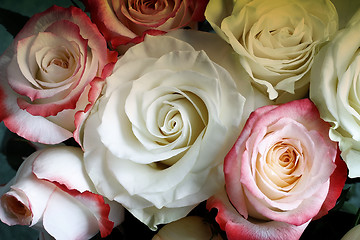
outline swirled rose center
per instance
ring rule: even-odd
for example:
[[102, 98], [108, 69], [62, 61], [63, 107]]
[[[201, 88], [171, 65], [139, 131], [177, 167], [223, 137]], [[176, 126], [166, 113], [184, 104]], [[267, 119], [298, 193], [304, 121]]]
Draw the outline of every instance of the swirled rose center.
[[168, 8], [172, 8], [174, 5], [173, 1], [167, 1], [159, 0], [161, 1], [153, 0], [131, 0], [133, 1], [129, 1], [129, 9], [131, 13], [132, 11], [146, 15], [152, 15], [163, 11]]
[[54, 86], [47, 83], [59, 83], [67, 79], [75, 74], [77, 63], [76, 65], [76, 61], [78, 53], [75, 49], [68, 49], [64, 46], [60, 46], [55, 48], [45, 47], [39, 51], [35, 54], [36, 60], [38, 66], [38, 70], [36, 76], [37, 83], [45, 89]]
[[283, 197], [285, 194], [293, 189], [301, 178], [303, 174], [304, 161], [305, 157], [303, 152], [290, 142], [287, 140], [283, 140], [272, 145], [268, 150], [264, 156], [259, 155], [257, 163], [258, 183], [260, 190], [266, 194], [271, 199], [277, 199]]
[[[161, 98], [155, 100], [149, 109], [157, 111], [152, 113], [157, 117], [156, 126], [152, 126], [148, 121], [148, 131], [152, 136], [155, 141], [155, 143], [167, 150], [172, 149], [172, 150], [185, 149], [181, 153], [168, 159], [157, 162], [155, 166], [159, 168], [159, 164], [162, 165], [162, 168], [170, 166], [174, 164], [185, 154], [187, 149], [193, 144], [208, 124], [208, 111], [203, 101], [193, 93], [179, 90], [179, 92], [166, 95]], [[144, 140], [139, 138], [140, 142]], [[159, 107], [152, 107], [155, 105]]]

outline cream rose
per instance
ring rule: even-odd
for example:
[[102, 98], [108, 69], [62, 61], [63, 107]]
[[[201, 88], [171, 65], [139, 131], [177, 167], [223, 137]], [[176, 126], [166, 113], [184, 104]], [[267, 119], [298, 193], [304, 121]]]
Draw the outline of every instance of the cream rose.
[[54, 6], [44, 12], [34, 15], [17, 35], [13, 43], [0, 58], [0, 95], [2, 91], [5, 95], [0, 98], [0, 105], [5, 125], [12, 131], [25, 138], [32, 141], [50, 144], [59, 143], [73, 136], [84, 118], [84, 112], [89, 110], [101, 90], [102, 84], [102, 79], [108, 75], [117, 59], [117, 54], [108, 50], [105, 40], [97, 28], [83, 11], [75, 7], [65, 8]]
[[[145, 41], [129, 49], [116, 65], [113, 74], [106, 79], [107, 84], [103, 95], [99, 100], [85, 124], [84, 131], [84, 145], [86, 169], [98, 192], [112, 200], [118, 201], [134, 215], [153, 229], [159, 224], [176, 220], [184, 216], [195, 206], [209, 197], [224, 185], [222, 170], [222, 160], [238, 135], [245, 119], [254, 108], [254, 93], [249, 83], [233, 60], [232, 48], [214, 34], [194, 31], [177, 31], [165, 36], [148, 36]], [[233, 75], [212, 60], [228, 66]]]
[[218, 208], [217, 221], [222, 229], [226, 231], [229, 240], [246, 239], [299, 239], [304, 230], [310, 221], [321, 217], [334, 207], [347, 179], [347, 172], [346, 165], [339, 157], [337, 144], [329, 139], [328, 135], [329, 125], [321, 119], [315, 105], [308, 99], [303, 99], [280, 105], [269, 105], [258, 109], [251, 114], [235, 144], [224, 160], [224, 168], [226, 188], [226, 192], [220, 192], [207, 201], [207, 208]]
[[359, 53], [360, 43], [360, 37], [358, 33], [360, 26], [360, 11], [352, 18], [347, 27], [339, 31], [334, 39], [321, 50], [319, 54], [315, 59], [314, 68], [311, 76], [310, 97], [317, 106], [323, 119], [331, 124], [329, 135], [332, 140], [339, 142], [342, 157], [348, 165], [349, 171], [349, 177], [360, 177], [360, 101], [359, 96], [360, 92], [359, 87], [360, 51]]
[[279, 102], [285, 102], [303, 97], [308, 92], [309, 74], [313, 60], [320, 45], [334, 34], [338, 27], [338, 18], [336, 10], [330, 0], [277, 0], [273, 1], [259, 0], [238, 0], [234, 1], [210, 0], [205, 13], [206, 18], [211, 24], [216, 32], [228, 42], [239, 55], [241, 63], [251, 77], [255, 86], [268, 95], [270, 99], [275, 99]]
[[92, 184], [85, 172], [82, 160], [83, 153], [80, 148], [68, 147], [54, 147], [41, 150], [34, 153], [27, 158], [21, 166], [13, 180], [6, 185], [0, 188], [0, 220], [9, 225], [27, 225], [43, 231], [56, 239], [89, 239], [100, 231], [103, 238], [112, 232], [113, 227], [118, 225], [123, 220], [123, 208], [117, 203], [110, 203], [101, 196], [91, 192], [93, 189]]
[[161, 228], [157, 234], [151, 240], [185, 240], [183, 239], [190, 240], [224, 240], [221, 236], [213, 232], [212, 226], [208, 223], [206, 219], [198, 216], [188, 216], [168, 224]]

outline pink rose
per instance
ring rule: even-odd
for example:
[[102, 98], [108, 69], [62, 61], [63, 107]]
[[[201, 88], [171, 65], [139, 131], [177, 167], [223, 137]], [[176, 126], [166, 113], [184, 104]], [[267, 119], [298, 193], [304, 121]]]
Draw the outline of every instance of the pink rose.
[[347, 174], [346, 164], [340, 159], [336, 143], [332, 142], [328, 136], [329, 125], [320, 119], [318, 111], [314, 104], [308, 99], [303, 99], [277, 106], [271, 105], [260, 108], [251, 114], [244, 128], [237, 141], [226, 157], [224, 163], [224, 169], [226, 185], [226, 193], [220, 193], [209, 200], [207, 204], [208, 209], [214, 208], [218, 209], [217, 221], [226, 232], [229, 239], [298, 239], [310, 221], [322, 217], [334, 206], [343, 188]]
[[82, 123], [83, 113], [88, 111], [100, 92], [102, 87], [103, 79], [111, 73], [113, 66], [117, 59], [117, 53], [109, 51], [105, 40], [96, 27], [82, 10], [72, 7], [67, 9], [55, 6], [46, 11], [35, 15], [31, 18], [15, 38], [13, 43], [0, 58], [0, 92], [3, 91], [5, 97], [0, 97], [0, 108], [4, 108], [3, 116], [5, 125], [12, 131], [25, 138], [32, 141], [52, 144], [61, 142], [73, 136], [76, 131]]
[[87, 175], [84, 175], [84, 168], [82, 160], [82, 151], [80, 148], [68, 147], [54, 147], [38, 151], [29, 156], [20, 167], [15, 177], [6, 186], [0, 187], [0, 220], [9, 225], [27, 225], [46, 232], [56, 239], [89, 239], [100, 231], [102, 238], [110, 234], [114, 226], [119, 225], [123, 218], [123, 208], [119, 204], [106, 200], [100, 195], [91, 192], [92, 185]]
[[205, 20], [204, 13], [208, 0], [153, 0], [149, 1], [131, 0], [124, 1], [114, 0], [83, 0], [88, 11], [90, 11], [91, 17], [105, 37], [115, 49], [120, 45], [131, 43], [138, 43], [143, 41], [145, 34], [157, 35], [186, 26], [192, 27], [197, 22]]

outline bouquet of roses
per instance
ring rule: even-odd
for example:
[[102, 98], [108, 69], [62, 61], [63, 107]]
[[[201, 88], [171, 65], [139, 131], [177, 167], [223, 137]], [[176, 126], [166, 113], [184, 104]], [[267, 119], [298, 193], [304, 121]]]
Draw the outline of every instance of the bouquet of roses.
[[[103, 238], [134, 239], [135, 231], [144, 239], [295, 239], [313, 237], [322, 219], [349, 206], [349, 186], [356, 188], [356, 178], [360, 177], [360, 10], [353, 9], [351, 20], [348, 11], [350, 4], [327, 0], [191, 0], [125, 1], [83, 0], [68, 7], [53, 6], [26, 19], [19, 32], [7, 21], [2, 24], [16, 36], [0, 58], [0, 119], [19, 141], [33, 149], [25, 154], [23, 146], [16, 150], [24, 156], [15, 176], [0, 188], [0, 220], [7, 225], [26, 225], [38, 230], [39, 239], [80, 239]], [[352, 222], [336, 234], [337, 239], [358, 223], [356, 211], [347, 211]], [[4, 139], [5, 150], [15, 142]], [[347, 234], [358, 234], [355, 228]]]

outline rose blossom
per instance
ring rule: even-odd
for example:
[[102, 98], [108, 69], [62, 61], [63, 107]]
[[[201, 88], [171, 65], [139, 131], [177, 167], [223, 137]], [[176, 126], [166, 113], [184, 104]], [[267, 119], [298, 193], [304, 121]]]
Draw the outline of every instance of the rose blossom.
[[208, 0], [152, 0], [148, 1], [132, 0], [127, 0], [123, 1], [117, 0], [83, 0], [87, 8], [90, 12], [92, 20], [97, 24], [100, 30], [111, 44], [115, 48], [122, 44], [135, 43], [141, 42], [146, 34], [157, 35], [176, 29], [187, 26], [191, 27], [200, 21], [204, 20], [204, 13]]
[[[116, 64], [113, 74], [107, 78], [104, 94], [99, 100], [84, 125], [84, 149], [86, 169], [98, 192], [108, 198], [119, 202], [140, 220], [153, 229], [159, 224], [176, 220], [184, 216], [199, 203], [214, 194], [224, 183], [222, 171], [222, 160], [235, 140], [247, 116], [254, 108], [254, 93], [249, 83], [233, 60], [232, 48], [214, 34], [187, 30], [179, 30], [165, 36], [147, 36], [143, 42], [129, 49]], [[232, 74], [216, 63], [214, 61], [228, 67]], [[262, 97], [261, 93], [256, 100]]]
[[349, 171], [349, 177], [360, 177], [360, 114], [359, 85], [360, 55], [359, 51], [360, 43], [360, 37], [358, 33], [360, 26], [360, 9], [350, 21], [347, 27], [339, 31], [333, 40], [323, 48], [315, 59], [314, 68], [311, 76], [310, 97], [317, 106], [323, 119], [331, 124], [329, 135], [332, 140], [339, 142], [342, 157], [347, 164]]
[[319, 218], [327, 213], [335, 204], [344, 186], [347, 174], [346, 164], [340, 159], [337, 149], [337, 144], [329, 139], [328, 134], [329, 125], [321, 119], [315, 105], [308, 99], [303, 99], [280, 105], [269, 105], [258, 109], [251, 114], [243, 130], [235, 144], [224, 160], [224, 168], [226, 188], [226, 193], [222, 192], [208, 200], [207, 208], [218, 208], [218, 215], [216, 219], [222, 229], [226, 231], [229, 240], [234, 239], [298, 239], [310, 221]]
[[270, 99], [275, 99], [279, 102], [286, 102], [303, 97], [308, 92], [309, 78], [309, 73], [315, 55], [320, 45], [330, 37], [338, 28], [338, 17], [335, 8], [330, 0], [255, 0], [244, 1], [240, 0], [229, 1], [217, 0], [210, 0], [205, 13], [206, 18], [211, 24], [216, 32], [228, 42], [239, 55], [241, 63], [251, 77], [255, 86], [264, 92], [267, 92]]
[[[115, 52], [108, 52], [105, 40], [86, 14], [78, 8], [72, 7], [67, 9], [55, 6], [46, 11], [35, 15], [29, 20], [15, 38], [13, 43], [0, 58], [0, 93], [2, 90], [5, 96], [0, 98], [0, 105], [4, 110], [4, 123], [10, 130], [31, 141], [51, 144], [61, 142], [73, 136], [75, 129], [81, 124], [84, 115], [81, 111], [87, 111], [95, 100], [101, 89], [102, 78], [106, 77], [111, 71], [114, 63], [117, 59]], [[75, 124], [75, 114], [79, 111]]]
[[53, 237], [57, 239], [88, 239], [93, 236], [100, 230], [102, 238], [111, 233], [113, 227], [119, 224], [123, 218], [123, 209], [119, 204], [112, 202], [107, 204], [102, 196], [92, 193], [93, 187], [87, 175], [85, 175], [84, 166], [82, 161], [83, 153], [80, 148], [70, 147], [53, 147], [37, 151], [31, 155], [23, 162], [16, 175], [6, 186], [0, 188], [0, 220], [9, 225], [26, 225], [45, 231]]

